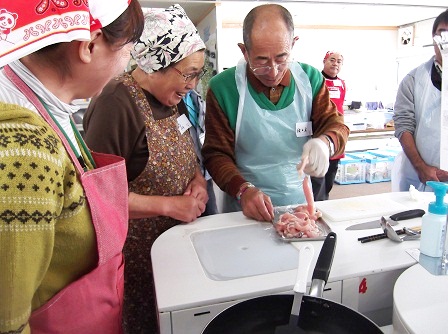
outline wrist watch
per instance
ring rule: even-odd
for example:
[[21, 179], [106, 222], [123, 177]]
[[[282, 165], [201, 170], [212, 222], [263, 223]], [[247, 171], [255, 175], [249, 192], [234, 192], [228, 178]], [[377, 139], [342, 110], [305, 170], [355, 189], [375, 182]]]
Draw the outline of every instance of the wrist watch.
[[248, 182], [246, 182], [241, 185], [239, 190], [236, 196], [236, 198], [238, 201], [239, 202], [241, 201], [241, 197], [247, 189], [254, 187], [255, 187], [252, 183]]

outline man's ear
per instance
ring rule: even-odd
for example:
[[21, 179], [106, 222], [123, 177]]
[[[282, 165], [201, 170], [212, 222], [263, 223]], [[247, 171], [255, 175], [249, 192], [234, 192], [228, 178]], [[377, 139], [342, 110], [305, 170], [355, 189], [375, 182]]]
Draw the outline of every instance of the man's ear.
[[99, 44], [98, 44], [101, 39], [102, 35], [102, 33], [100, 29], [99, 29], [92, 32], [91, 33], [91, 40], [89, 41], [81, 41], [79, 45], [79, 56], [81, 61], [85, 63], [90, 63], [92, 60], [94, 52], [96, 52], [96, 48], [97, 48]]
[[238, 46], [243, 54], [244, 55], [246, 51], [246, 48], [244, 44], [242, 43], [238, 43]]
[[293, 39], [292, 44], [292, 48], [294, 46], [295, 42], [299, 40], [299, 37], [297, 36], [296, 35]]
[[243, 54], [246, 61], [247, 63], [249, 59], [247, 50], [245, 46], [246, 45], [242, 43], [238, 43], [238, 46]]

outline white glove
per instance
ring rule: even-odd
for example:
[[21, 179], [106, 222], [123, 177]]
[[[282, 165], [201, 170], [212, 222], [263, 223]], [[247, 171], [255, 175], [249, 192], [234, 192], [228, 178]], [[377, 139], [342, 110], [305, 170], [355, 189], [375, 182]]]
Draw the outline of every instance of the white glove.
[[304, 169], [305, 173], [311, 176], [318, 177], [323, 177], [326, 173], [328, 169], [329, 165], [329, 148], [327, 144], [322, 140], [318, 138], [314, 138], [307, 141], [303, 147], [302, 158], [301, 156], [302, 161], [308, 161]]

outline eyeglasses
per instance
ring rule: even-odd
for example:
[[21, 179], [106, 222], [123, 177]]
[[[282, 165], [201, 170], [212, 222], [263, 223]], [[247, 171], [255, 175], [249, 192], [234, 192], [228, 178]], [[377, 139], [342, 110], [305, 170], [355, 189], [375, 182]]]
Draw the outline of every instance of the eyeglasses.
[[255, 75], [264, 75], [268, 73], [273, 69], [275, 69], [279, 72], [283, 71], [284, 70], [290, 66], [291, 61], [289, 61], [287, 62], [280, 63], [273, 65], [275, 66], [268, 66], [252, 67], [249, 63], [250, 67], [250, 68]]
[[176, 68], [174, 67], [172, 67], [176, 72], [184, 78], [184, 82], [187, 83], [188, 83], [196, 79], [199, 80], [204, 76], [207, 71], [206, 69], [202, 69], [198, 72], [193, 73], [189, 74], [188, 75], [183, 73]]
[[343, 60], [341, 59], [329, 58], [329, 61], [332, 63], [343, 64]]

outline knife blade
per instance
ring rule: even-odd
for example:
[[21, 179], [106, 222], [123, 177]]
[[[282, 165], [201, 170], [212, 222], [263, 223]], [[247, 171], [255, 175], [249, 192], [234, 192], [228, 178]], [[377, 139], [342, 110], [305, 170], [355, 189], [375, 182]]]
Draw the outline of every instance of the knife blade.
[[[421, 209], [413, 209], [397, 213], [392, 215], [387, 219], [391, 226], [397, 225], [399, 221], [404, 220], [421, 217], [425, 214], [425, 211]], [[352, 225], [346, 228], [346, 230], [359, 230], [376, 228], [380, 228], [380, 217], [378, 219], [362, 223]]]

